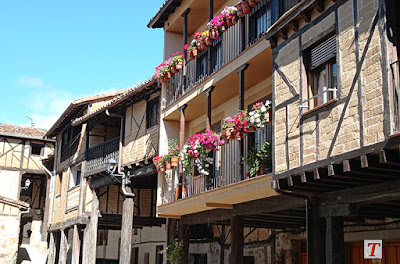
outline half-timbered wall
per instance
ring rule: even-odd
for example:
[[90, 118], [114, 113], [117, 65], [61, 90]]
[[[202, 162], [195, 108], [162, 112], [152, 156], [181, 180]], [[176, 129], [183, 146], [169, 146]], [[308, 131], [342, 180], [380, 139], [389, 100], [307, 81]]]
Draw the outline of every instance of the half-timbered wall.
[[[148, 130], [146, 127], [146, 115], [147, 103], [146, 99], [141, 101], [127, 107], [126, 111], [125, 134], [125, 140], [123, 152], [123, 164], [126, 165], [142, 161], [147, 158], [155, 156], [158, 150], [159, 132], [159, 127], [158, 125], [151, 127]], [[152, 95], [149, 99], [150, 100], [160, 96], [159, 92]]]
[[[41, 140], [25, 139], [18, 138], [4, 137], [0, 136], [0, 168], [6, 169], [6, 168], [22, 170], [33, 170], [40, 171], [43, 169], [40, 164], [40, 160], [49, 156], [53, 154], [53, 149], [54, 147], [52, 143], [40, 141]], [[35, 144], [43, 146], [41, 150], [40, 154], [32, 154], [32, 149], [31, 144]]]
[[[383, 82], [381, 61], [382, 59], [379, 27], [374, 19], [377, 15], [378, 7], [378, 0], [353, 0], [334, 2], [330, 0], [325, 2], [325, 10], [322, 14], [315, 10], [311, 13], [311, 22], [307, 23], [301, 20], [299, 32], [294, 32], [291, 28], [288, 33], [288, 40], [279, 39], [278, 45], [274, 50], [274, 59], [275, 151], [275, 168], [277, 173], [327, 158], [384, 140], [388, 133], [389, 129], [384, 120], [384, 99], [385, 87]], [[306, 108], [299, 107], [299, 103], [307, 99], [307, 75], [304, 63], [305, 50], [327, 35], [330, 31], [336, 36], [338, 75], [337, 79], [338, 95], [338, 101], [327, 105], [315, 111], [310, 111]], [[356, 74], [359, 67], [361, 71], [359, 75]]]

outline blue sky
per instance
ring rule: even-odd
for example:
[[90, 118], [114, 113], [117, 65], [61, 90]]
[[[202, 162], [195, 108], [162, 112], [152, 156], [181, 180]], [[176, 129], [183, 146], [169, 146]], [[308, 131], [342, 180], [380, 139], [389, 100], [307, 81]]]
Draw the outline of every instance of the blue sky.
[[26, 125], [30, 123], [26, 116], [32, 117], [37, 127], [48, 129], [65, 109], [72, 100], [100, 93], [127, 88], [151, 76], [155, 67], [162, 61], [163, 47], [163, 29], [150, 29], [146, 26], [151, 17], [156, 13], [164, 0], [139, 1], [135, 0], [119, 0], [115, 1], [103, 0], [79, 0], [62, 1], [40, 0], [5, 0], [0, 2], [0, 89], [1, 93], [0, 116], [0, 123], [8, 123]]

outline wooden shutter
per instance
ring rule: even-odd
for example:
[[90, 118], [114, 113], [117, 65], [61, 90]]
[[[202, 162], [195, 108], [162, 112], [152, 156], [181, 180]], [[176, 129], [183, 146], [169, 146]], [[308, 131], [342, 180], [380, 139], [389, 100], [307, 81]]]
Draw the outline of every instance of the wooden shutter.
[[313, 69], [319, 66], [330, 59], [336, 56], [336, 36], [332, 36], [311, 50], [311, 69]]

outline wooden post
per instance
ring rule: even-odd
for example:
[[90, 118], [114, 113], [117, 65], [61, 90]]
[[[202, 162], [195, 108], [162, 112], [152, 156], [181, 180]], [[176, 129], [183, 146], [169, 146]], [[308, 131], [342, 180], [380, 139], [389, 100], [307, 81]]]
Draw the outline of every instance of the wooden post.
[[208, 89], [203, 92], [206, 96], [206, 102], [207, 100], [206, 109], [206, 130], [211, 130], [211, 124], [212, 126], [211, 117], [211, 94], [215, 87], [216, 86], [210, 86]]
[[46, 177], [46, 196], [44, 212], [43, 221], [41, 228], [41, 240], [46, 242], [48, 233], [47, 231], [49, 220], [49, 210], [50, 212], [49, 206], [50, 200], [51, 176], [50, 174], [50, 178]]
[[[244, 75], [245, 71], [249, 66], [249, 64], [244, 64], [236, 70], [236, 73], [240, 74], [239, 75], [239, 100], [238, 105], [239, 111], [242, 110], [244, 110], [245, 106], [244, 105], [244, 94], [245, 82]], [[244, 180], [243, 165], [240, 161], [238, 166], [239, 172], [239, 179], [237, 180]], [[244, 149], [244, 145], [241, 139], [240, 142], [240, 157], [242, 157], [243, 156], [245, 152]]]
[[[131, 256], [132, 230], [133, 225], [134, 203], [134, 198], [132, 197], [124, 197], [123, 208], [122, 218], [121, 235], [120, 259], [119, 263], [121, 264], [130, 263]], [[131, 192], [130, 187], [126, 186], [127, 192]]]
[[74, 225], [73, 232], [72, 251], [72, 264], [79, 264], [80, 252], [81, 243], [80, 232], [80, 228], [76, 225]]
[[326, 220], [326, 264], [345, 264], [345, 247], [344, 238], [343, 221], [343, 217], [327, 217]]
[[84, 233], [83, 253], [82, 256], [82, 264], [96, 264], [96, 253], [97, 235], [98, 223], [99, 211], [98, 190], [93, 190], [92, 210], [89, 222], [86, 226]]
[[61, 235], [60, 242], [59, 259], [58, 264], [66, 264], [67, 260], [67, 254], [68, 246], [67, 237], [65, 234], [65, 230], [62, 230], [60, 231]]
[[54, 233], [52, 232], [50, 232], [49, 237], [49, 244], [48, 255], [47, 264], [55, 264], [55, 254], [56, 249]]
[[246, 29], [246, 17], [241, 17], [243, 18], [240, 18], [241, 25], [240, 40], [240, 52], [243, 52], [246, 48], [246, 31], [245, 33]]
[[[166, 225], [166, 245], [167, 247], [172, 243], [175, 241], [176, 225], [176, 220], [171, 218], [167, 218]], [[167, 259], [167, 263], [169, 264], [170, 263]], [[167, 253], [168, 255], [168, 252]]]
[[181, 264], [187, 264], [189, 259], [189, 225], [183, 224], [180, 220], [179, 227], [179, 238], [180, 242], [182, 245], [182, 253]]
[[324, 255], [325, 251], [325, 237], [324, 239], [325, 224], [323, 220], [319, 215], [318, 209], [319, 210], [317, 202], [313, 201], [307, 200], [306, 205], [306, 216], [307, 238], [307, 256], [309, 264], [325, 264], [325, 259]]
[[222, 225], [221, 229], [220, 240], [220, 248], [221, 246], [220, 253], [220, 263], [223, 264], [225, 263], [225, 245], [226, 241], [225, 232], [225, 225]]
[[244, 218], [241, 216], [233, 216], [231, 219], [231, 247], [230, 264], [242, 264], [243, 262], [244, 234], [243, 236], [244, 229]]
[[[183, 149], [183, 147], [185, 143], [185, 110], [187, 107], [187, 105], [185, 104], [179, 108], [180, 114], [180, 128], [179, 141], [180, 149]], [[182, 191], [184, 182], [183, 173], [183, 168], [181, 162], [179, 165], [179, 187], [178, 185], [179, 192], [178, 199], [181, 199], [182, 197]], [[172, 187], [175, 188], [175, 186]]]

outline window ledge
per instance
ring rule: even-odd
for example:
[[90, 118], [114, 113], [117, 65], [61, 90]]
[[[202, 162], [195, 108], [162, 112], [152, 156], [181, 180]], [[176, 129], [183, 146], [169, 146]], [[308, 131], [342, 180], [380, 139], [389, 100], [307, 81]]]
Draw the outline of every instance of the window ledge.
[[389, 138], [393, 138], [398, 137], [400, 136], [400, 130], [398, 130], [394, 133], [389, 135]]
[[304, 117], [311, 114], [316, 112], [321, 109], [325, 108], [337, 102], [338, 100], [338, 98], [335, 98], [323, 104], [313, 108], [314, 109], [309, 110], [306, 112], [301, 114], [302, 117]]

